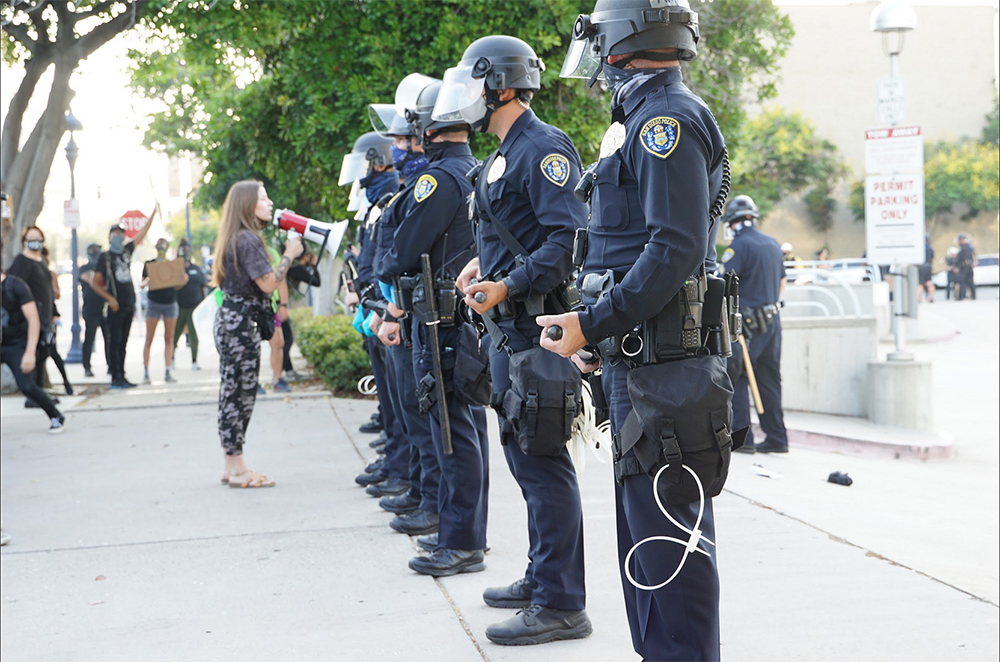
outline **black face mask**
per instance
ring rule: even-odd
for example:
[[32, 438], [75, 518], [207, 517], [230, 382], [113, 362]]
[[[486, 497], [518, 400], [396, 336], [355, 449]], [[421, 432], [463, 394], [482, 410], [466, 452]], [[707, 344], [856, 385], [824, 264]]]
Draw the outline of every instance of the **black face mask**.
[[424, 153], [429, 161], [433, 162], [440, 158], [451, 143], [447, 142], [428, 142], [424, 144]]
[[88, 253], [88, 260], [89, 264], [94, 265], [98, 260], [100, 255], [99, 251], [95, 253]]

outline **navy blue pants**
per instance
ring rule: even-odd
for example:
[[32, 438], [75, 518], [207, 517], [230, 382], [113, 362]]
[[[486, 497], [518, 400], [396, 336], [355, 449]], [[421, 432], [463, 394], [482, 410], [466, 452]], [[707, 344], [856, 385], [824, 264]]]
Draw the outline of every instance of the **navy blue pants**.
[[365, 346], [369, 353], [380, 406], [380, 412], [387, 441], [385, 447], [385, 470], [388, 477], [406, 478], [409, 474], [410, 447], [404, 435], [401, 421], [396, 416], [391, 402], [394, 395], [394, 380], [388, 379], [385, 348], [376, 337], [365, 336]]
[[[485, 430], [485, 416], [480, 408], [459, 402], [450, 391], [446, 399], [450, 425], [453, 453], [445, 456], [438, 405], [431, 409], [428, 418], [440, 469], [438, 500], [440, 521], [439, 542], [443, 548], [465, 550], [485, 549], [488, 511], [488, 449]], [[417, 382], [433, 370], [433, 357], [427, 345], [429, 334], [427, 328], [414, 320], [414, 369]], [[459, 343], [459, 327], [439, 328], [439, 341], [442, 354], [452, 353]]]
[[419, 411], [416, 394], [416, 386], [412, 346], [400, 345], [387, 347], [387, 364], [390, 369], [390, 374], [397, 387], [398, 398], [394, 399], [394, 408], [397, 419], [401, 420], [404, 433], [411, 446], [410, 472], [411, 488], [411, 496], [420, 499], [420, 509], [436, 513], [438, 509], [440, 474], [440, 468], [432, 436], [429, 418]]
[[[650, 536], [667, 536], [686, 541], [689, 536], [669, 522], [660, 511], [654, 498], [652, 477], [644, 474], [625, 477], [622, 485], [616, 485], [616, 506], [619, 560], [627, 614], [635, 651], [647, 662], [720, 660], [719, 611], [719, 582], [714, 547], [702, 541], [700, 546], [713, 554], [711, 559], [697, 553], [689, 555], [679, 575], [667, 585], [654, 591], [638, 589], [627, 580], [622, 564], [633, 545]], [[684, 546], [667, 541], [643, 543], [630, 560], [633, 578], [642, 585], [657, 586], [672, 575], [684, 555]], [[605, 364], [601, 381], [609, 404], [612, 430], [615, 435], [633, 407], [627, 389], [628, 367], [623, 364], [612, 366]], [[680, 505], [665, 505], [672, 517], [691, 530], [696, 521], [699, 503]], [[715, 541], [713, 502], [708, 498], [699, 528], [709, 540]]]
[[[525, 579], [534, 586], [531, 603], [559, 610], [583, 610], [586, 604], [583, 523], [580, 493], [575, 469], [568, 450], [564, 448], [558, 456], [529, 456], [524, 453], [513, 436], [513, 429], [502, 414], [498, 414], [505, 457], [511, 473], [520, 487], [527, 506], [529, 545]], [[509, 355], [490, 346], [490, 359], [493, 394], [505, 393], [511, 386], [509, 375]], [[532, 337], [504, 323], [503, 328], [514, 351], [522, 351], [532, 347]]]
[[[749, 352], [764, 410], [764, 414], [759, 417], [761, 428], [766, 436], [766, 440], [782, 446], [787, 446], [787, 434], [783, 419], [780, 366], [781, 344], [781, 331], [780, 316], [775, 316], [769, 324], [766, 332], [754, 334], [749, 343]], [[733, 428], [737, 430], [750, 425], [750, 410], [749, 381], [745, 374], [734, 386], [733, 407]], [[743, 361], [741, 347], [737, 342], [733, 347], [733, 355], [729, 360]], [[747, 434], [745, 444], [754, 444], [752, 429]]]

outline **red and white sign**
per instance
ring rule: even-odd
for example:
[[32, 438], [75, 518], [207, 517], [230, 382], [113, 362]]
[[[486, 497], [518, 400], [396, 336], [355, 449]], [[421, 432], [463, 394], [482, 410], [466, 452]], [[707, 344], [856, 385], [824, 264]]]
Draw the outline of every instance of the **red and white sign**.
[[885, 174], [922, 172], [924, 161], [924, 145], [920, 126], [897, 127], [866, 130], [865, 135], [865, 169], [868, 174]]
[[79, 201], [75, 199], [72, 199], [64, 201], [64, 226], [72, 229], [79, 228], [80, 224], [80, 218]]
[[925, 259], [924, 214], [924, 179], [922, 173], [893, 175], [872, 175], [865, 178], [866, 237], [867, 261], [872, 264], [882, 265], [897, 264], [923, 264]]
[[127, 238], [134, 238], [145, 226], [149, 219], [143, 212], [136, 210], [130, 210], [121, 217], [119, 224], [125, 231]]

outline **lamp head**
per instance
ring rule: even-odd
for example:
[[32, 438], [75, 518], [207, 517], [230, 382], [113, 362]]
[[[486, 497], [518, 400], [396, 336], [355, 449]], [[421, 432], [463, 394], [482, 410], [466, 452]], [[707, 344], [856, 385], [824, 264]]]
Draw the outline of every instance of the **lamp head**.
[[873, 11], [870, 18], [870, 29], [882, 35], [883, 49], [887, 55], [898, 55], [903, 49], [905, 32], [916, 29], [917, 25], [916, 13], [912, 6], [893, 0], [884, 0]]
[[71, 132], [78, 131], [83, 129], [83, 125], [81, 121], [73, 114], [71, 108], [67, 113], [65, 119], [66, 125], [66, 129]]

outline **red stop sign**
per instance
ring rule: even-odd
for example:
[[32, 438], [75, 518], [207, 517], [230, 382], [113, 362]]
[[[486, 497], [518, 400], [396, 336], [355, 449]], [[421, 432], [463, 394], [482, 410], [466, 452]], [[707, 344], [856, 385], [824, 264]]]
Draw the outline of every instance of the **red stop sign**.
[[133, 238], [138, 234], [148, 221], [148, 217], [142, 212], [138, 210], [129, 210], [120, 219], [119, 225], [123, 228], [128, 238]]

